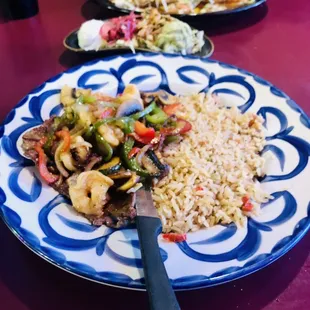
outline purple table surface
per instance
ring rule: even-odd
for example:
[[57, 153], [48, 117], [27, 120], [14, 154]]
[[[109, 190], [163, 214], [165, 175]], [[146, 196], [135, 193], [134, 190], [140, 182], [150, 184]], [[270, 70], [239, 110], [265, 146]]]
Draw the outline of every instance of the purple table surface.
[[[290, 96], [309, 114], [310, 110], [310, 77], [309, 68], [310, 42], [309, 38], [310, 26], [310, 0], [268, 0], [268, 8], [263, 6], [243, 14], [217, 19], [206, 18], [202, 23], [203, 27], [215, 43], [215, 52], [212, 58], [236, 65], [260, 75], [282, 89]], [[79, 0], [39, 0], [40, 14], [30, 19], [5, 23], [0, 23], [0, 84], [1, 88], [0, 113], [1, 122], [14, 105], [29, 91], [50, 77], [69, 67], [89, 60], [64, 51], [62, 40], [64, 36], [86, 19], [113, 16], [106, 10], [100, 10], [96, 4]], [[90, 282], [65, 272], [46, 262], [31, 252], [16, 239], [2, 221], [0, 221], [0, 309], [9, 310], [92, 309], [147, 309], [147, 293], [114, 288]], [[239, 280], [212, 288], [177, 293], [181, 308], [185, 310], [226, 309], [305, 310], [310, 308], [310, 255], [310, 234], [308, 234], [294, 249], [276, 262], [263, 270]]]

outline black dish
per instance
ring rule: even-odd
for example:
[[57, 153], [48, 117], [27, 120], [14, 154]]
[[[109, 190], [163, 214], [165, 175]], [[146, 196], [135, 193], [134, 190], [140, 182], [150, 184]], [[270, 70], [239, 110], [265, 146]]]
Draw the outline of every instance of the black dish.
[[[126, 52], [127, 54], [130, 50], [130, 48], [128, 47], [111, 47], [96, 51], [95, 50], [87, 51], [84, 50], [79, 47], [77, 34], [78, 30], [74, 30], [64, 39], [63, 44], [68, 50], [78, 53], [82, 54], [95, 55], [97, 54], [101, 56], [104, 54], [109, 53], [109, 54], [114, 53], [121, 53]], [[197, 53], [193, 54], [193, 55], [205, 58], [205, 57], [209, 57], [213, 54], [214, 48], [213, 42], [206, 36], [204, 36], [204, 39], [205, 43], [203, 46], [201, 51]], [[135, 48], [136, 52], [156, 52], [149, 49], [143, 48]]]
[[[244, 11], [254, 8], [266, 2], [266, 0], [257, 0], [252, 4], [243, 6], [230, 10], [226, 10], [214, 12], [199, 14], [195, 15], [181, 14], [169, 14], [172, 16], [183, 20], [187, 20], [192, 21], [198, 18], [216, 16], [227, 15]], [[108, 0], [95, 0], [98, 4], [110, 10], [120, 12], [124, 14], [129, 14], [131, 11], [127, 9], [120, 8], [116, 6], [111, 2]], [[134, 12], [138, 14], [142, 12], [140, 11], [136, 11]]]

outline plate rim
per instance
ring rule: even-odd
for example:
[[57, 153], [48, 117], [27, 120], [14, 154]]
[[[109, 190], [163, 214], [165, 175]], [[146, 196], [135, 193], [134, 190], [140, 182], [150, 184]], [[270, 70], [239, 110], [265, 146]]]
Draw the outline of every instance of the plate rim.
[[[170, 280], [175, 291], [184, 291], [200, 289], [216, 286], [240, 279], [250, 275], [267, 267], [290, 251], [294, 247], [296, 246], [307, 233], [310, 227], [310, 221], [307, 227], [296, 235], [293, 240], [285, 247], [277, 251], [276, 254], [270, 254], [271, 258], [267, 257], [259, 262], [247, 267], [240, 267], [241, 269], [223, 276], [218, 276], [215, 281], [209, 280], [207, 275], [205, 280], [190, 281], [189, 284], [182, 286], [176, 286], [173, 284], [175, 280], [171, 279]], [[17, 230], [8, 223], [2, 213], [0, 211], [0, 216], [3, 221], [16, 238], [25, 246], [35, 254], [55, 266], [73, 275], [99, 284], [117, 288], [140, 291], [146, 291], [145, 287], [144, 285], [130, 284], [126, 285], [107, 281], [100, 281], [91, 274], [84, 274], [79, 271], [79, 269], [66, 267], [55, 260], [49, 257], [41, 251], [35, 248], [26, 240], [22, 236]], [[137, 279], [132, 281], [133, 283], [142, 279]]]
[[[281, 257], [294, 247], [306, 234], [310, 228], [310, 201], [307, 210], [307, 216], [299, 220], [292, 234], [278, 241], [279, 243], [285, 238], [291, 238], [287, 244], [273, 253], [268, 253], [265, 258], [248, 266], [243, 266], [238, 269], [227, 274], [214, 276], [215, 277], [198, 275], [189, 277], [198, 278], [191, 281], [182, 277], [171, 279], [174, 290], [190, 290], [204, 288], [226, 283], [249, 275], [266, 267]], [[129, 58], [162, 56], [165, 58], [170, 58], [195, 59], [204, 63], [217, 64], [226, 69], [231, 69], [236, 70], [240, 73], [248, 76], [256, 78], [264, 82], [266, 87], [272, 87], [287, 100], [293, 101], [298, 113], [302, 114], [310, 124], [310, 118], [299, 105], [273, 84], [258, 76], [248, 71], [227, 63], [207, 58], [203, 58], [191, 55], [178, 55], [163, 53], [153, 53], [144, 53], [117, 55], [93, 60], [70, 68], [50, 78], [29, 92], [11, 109], [0, 125], [0, 139], [2, 139], [5, 125], [11, 122], [11, 113], [26, 103], [29, 96], [41, 91], [47, 83], [54, 82], [60, 78], [63, 74], [72, 73], [83, 67], [87, 67], [102, 62], [108, 62], [118, 58], [129, 59]], [[74, 275], [102, 284], [120, 288], [138, 290], [145, 290], [142, 278], [123, 283], [116, 280], [107, 281], [96, 278], [97, 272], [82, 272], [78, 267], [68, 267], [58, 261], [54, 258], [51, 258], [41, 250], [37, 249], [42, 247], [40, 242], [37, 247], [33, 244], [24, 238], [24, 236], [19, 232], [17, 227], [10, 225], [2, 209], [5, 203], [0, 200], [0, 216], [11, 232], [27, 247], [40, 257], [54, 265]], [[307, 225], [300, 230], [296, 232], [296, 227], [306, 219], [308, 220]], [[66, 258], [64, 262], [68, 262]]]

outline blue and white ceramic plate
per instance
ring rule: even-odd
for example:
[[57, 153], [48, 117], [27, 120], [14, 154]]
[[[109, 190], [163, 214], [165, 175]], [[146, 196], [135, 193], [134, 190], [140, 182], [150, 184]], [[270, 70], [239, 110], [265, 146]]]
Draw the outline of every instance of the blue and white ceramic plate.
[[103, 91], [115, 95], [123, 90], [126, 84], [135, 82], [142, 91], [155, 91], [161, 88], [172, 93], [187, 93], [201, 91], [218, 94], [227, 104], [237, 105], [242, 112], [250, 110], [264, 117], [268, 144], [264, 150], [264, 156], [269, 156], [266, 176], [262, 181], [264, 189], [276, 198], [264, 205], [260, 217], [249, 219], [246, 228], [238, 229], [233, 225], [214, 227], [210, 229], [188, 234], [188, 241], [176, 244], [164, 242], [159, 237], [159, 243], [167, 271], [175, 289], [191, 289], [215, 285], [245, 276], [266, 266], [290, 250], [306, 233], [310, 225], [310, 192], [308, 186], [310, 175], [310, 165], [308, 161], [310, 152], [310, 121], [300, 107], [284, 93], [268, 82], [246, 71], [213, 60], [169, 55], [138, 54], [93, 61], [82, 66], [71, 69], [52, 78], [28, 94], [7, 117], [0, 129], [1, 147], [0, 212], [4, 220], [17, 237], [34, 252], [57, 266], [82, 277], [102, 283], [129, 288], [144, 289], [143, 271], [136, 229], [111, 230], [103, 226], [99, 228], [91, 226], [86, 219], [74, 212], [66, 200], [51, 188], [42, 182], [32, 162], [24, 157], [20, 149], [21, 137], [24, 132], [40, 124], [53, 114], [60, 114], [59, 97], [60, 88], [66, 84]]

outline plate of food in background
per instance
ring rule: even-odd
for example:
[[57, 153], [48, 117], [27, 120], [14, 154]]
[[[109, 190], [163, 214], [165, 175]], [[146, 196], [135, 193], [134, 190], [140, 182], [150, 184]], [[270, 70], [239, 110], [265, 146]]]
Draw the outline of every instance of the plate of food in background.
[[214, 15], [222, 15], [235, 13], [251, 9], [263, 4], [266, 0], [183, 0], [179, 1], [175, 0], [136, 0], [96, 0], [97, 3], [111, 10], [118, 11], [124, 13], [128, 13], [132, 11], [138, 12], [142, 12], [150, 7], [158, 8], [161, 13], [169, 14], [178, 17], [202, 16], [203, 15], [209, 16]]
[[188, 24], [168, 15], [162, 14], [155, 8], [144, 11], [140, 16], [130, 12], [130, 15], [104, 20], [90, 20], [83, 23], [79, 29], [71, 32], [64, 40], [64, 45], [67, 49], [77, 53], [97, 54], [101, 55], [106, 52], [127, 52], [131, 50], [133, 53], [141, 51], [148, 52], [158, 52], [173, 53], [187, 55], [194, 55], [202, 57], [208, 57], [212, 55], [214, 48], [212, 41], [205, 35], [203, 31], [199, 31], [189, 26]]
[[133, 289], [145, 289], [139, 241], [135, 225], [135, 195], [147, 177], [152, 179], [152, 196], [164, 229], [158, 239], [161, 255], [174, 289], [193, 289], [219, 284], [245, 276], [267, 266], [290, 250], [306, 233], [310, 226], [310, 194], [307, 188], [310, 175], [310, 120], [297, 104], [284, 93], [269, 82], [247, 71], [210, 59], [168, 54], [147, 53], [118, 56], [97, 60], [70, 69], [52, 78], [29, 93], [9, 114], [0, 129], [1, 147], [0, 214], [8, 226], [20, 240], [37, 254], [62, 269], [96, 282]]

